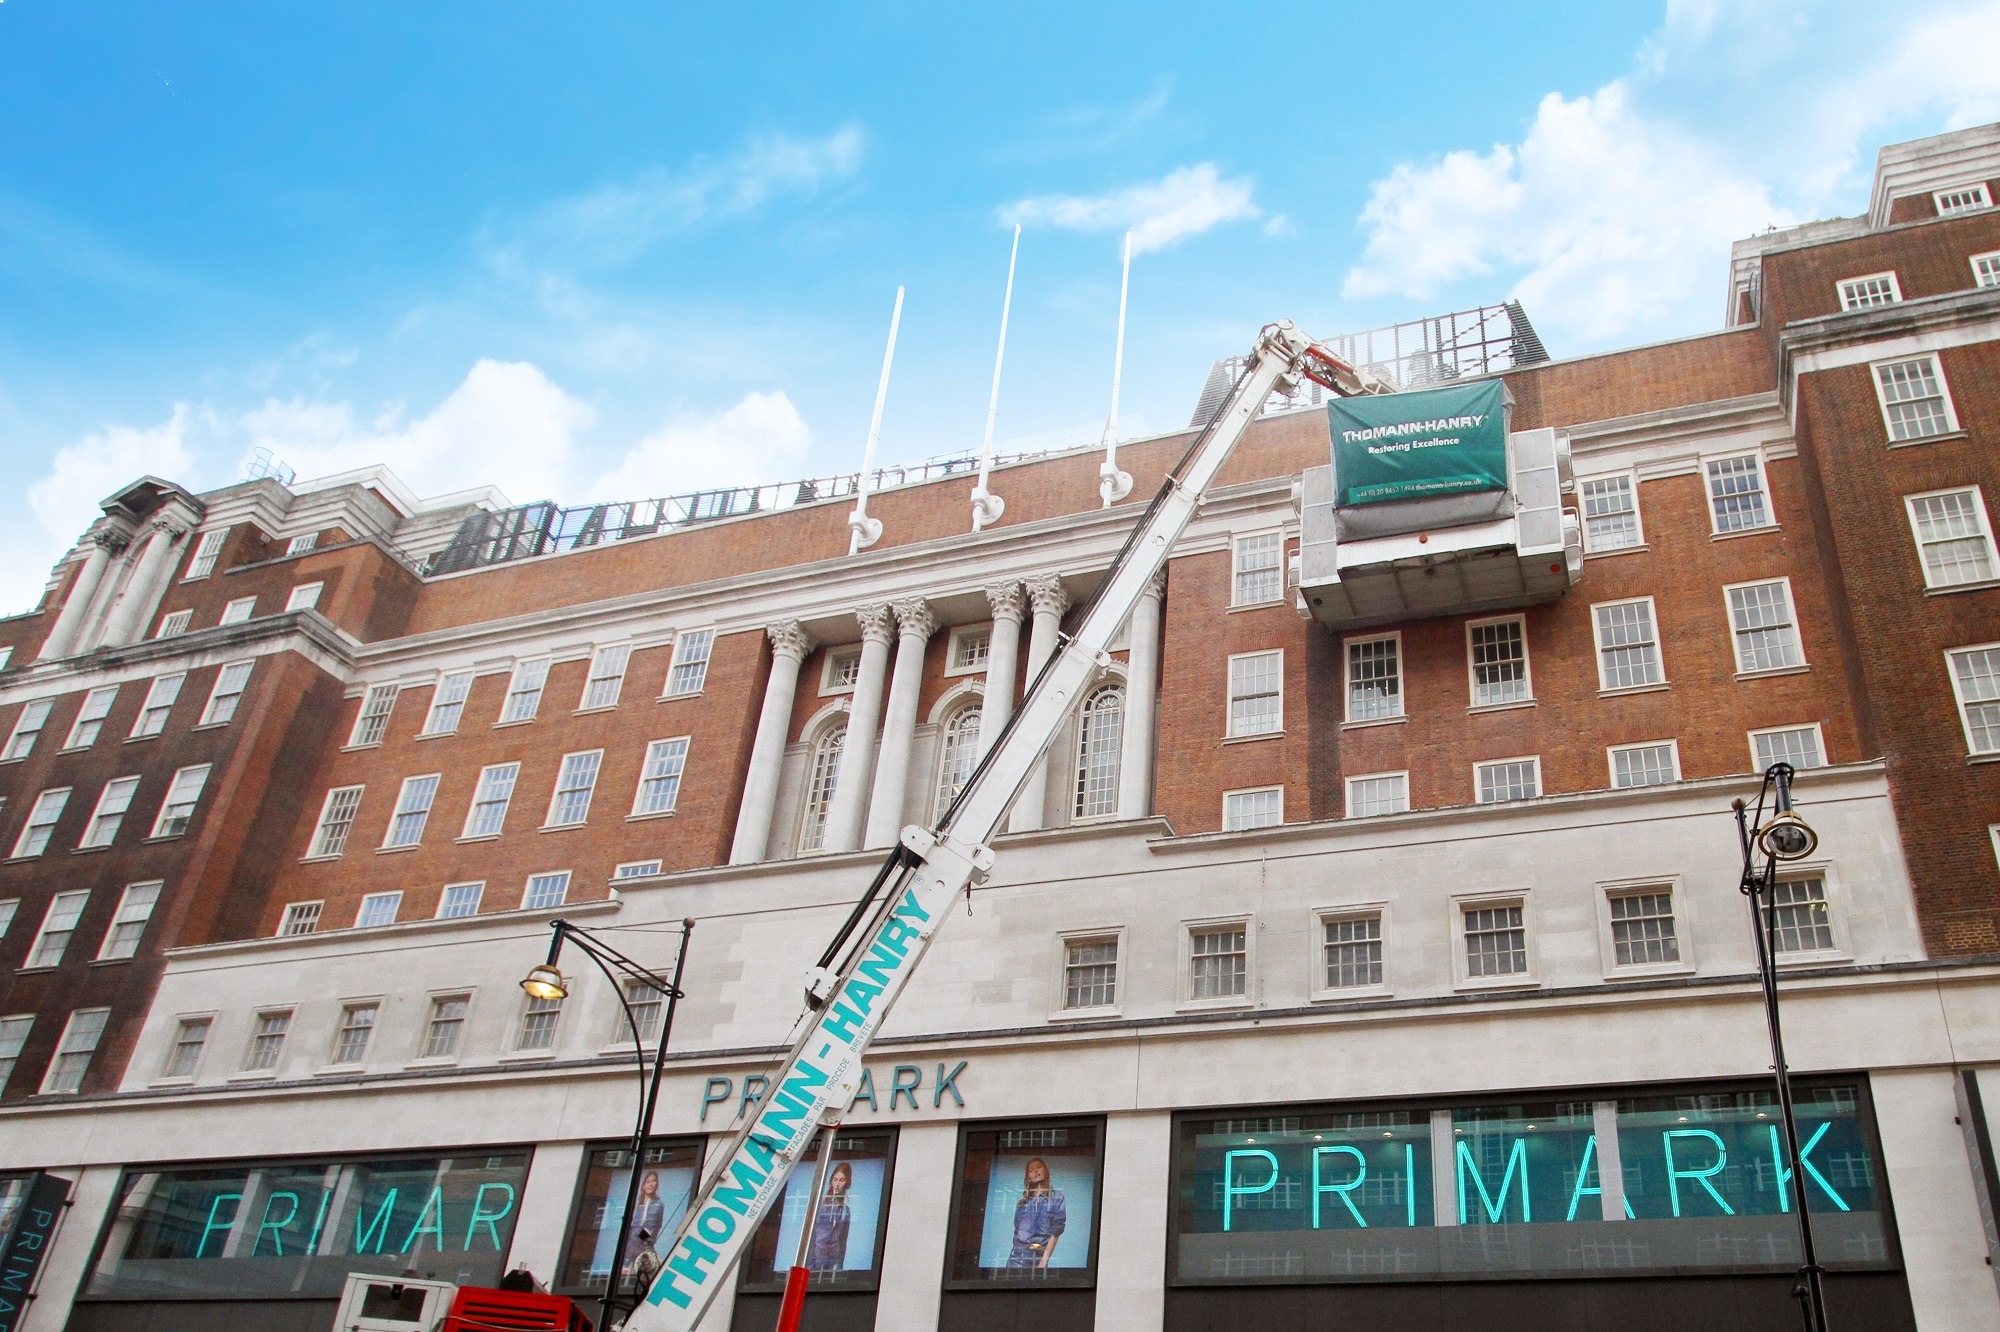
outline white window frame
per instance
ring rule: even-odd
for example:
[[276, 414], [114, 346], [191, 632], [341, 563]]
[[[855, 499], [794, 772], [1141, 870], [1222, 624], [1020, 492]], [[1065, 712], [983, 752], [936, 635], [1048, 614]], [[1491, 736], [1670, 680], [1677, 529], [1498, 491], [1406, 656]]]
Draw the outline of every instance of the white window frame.
[[[1122, 1013], [1128, 992], [1128, 969], [1129, 953], [1125, 926], [1106, 926], [1095, 928], [1081, 928], [1058, 931], [1055, 937], [1054, 963], [1049, 1014], [1050, 1020], [1063, 1021], [1116, 1016]], [[1114, 980], [1114, 1002], [1108, 1005], [1066, 1006], [1068, 994], [1068, 955], [1071, 945], [1084, 945], [1111, 942], [1116, 948]]]
[[[1962, 735], [1966, 744], [1968, 757], [1984, 759], [1988, 756], [2000, 756], [2000, 748], [1985, 750], [1977, 748], [1968, 714], [1968, 701], [1964, 696], [1955, 658], [1961, 654], [1986, 651], [2000, 652], [2000, 642], [1988, 642], [1945, 649], [1945, 670], [1950, 683], [1961, 723]], [[1992, 702], [1995, 700], [1977, 700], [1981, 702]]]
[[[1255, 1006], [1259, 990], [1259, 980], [1256, 918], [1253, 913], [1234, 913], [1214, 916], [1181, 919], [1180, 923], [1178, 1007], [1184, 1010], [1237, 1009]], [[1240, 927], [1244, 934], [1244, 989], [1242, 994], [1194, 998], [1194, 935]]]
[[[987, 672], [991, 657], [993, 623], [989, 621], [952, 627], [949, 631], [945, 659], [944, 676], [949, 677], [983, 675]], [[960, 664], [961, 645], [966, 639], [978, 635], [984, 635], [987, 639], [987, 657], [974, 665]]]
[[[174, 1024], [160, 1068], [160, 1075], [153, 1080], [154, 1085], [188, 1085], [196, 1081], [203, 1061], [216, 1033], [217, 1012], [175, 1014]], [[202, 1039], [197, 1045], [193, 1065], [184, 1072], [177, 1073], [173, 1071], [174, 1062], [184, 1042], [183, 1038], [189, 1027], [200, 1024], [203, 1034]]]
[[[1308, 912], [1307, 991], [1311, 1000], [1318, 1001], [1384, 997], [1392, 993], [1390, 984], [1392, 955], [1390, 949], [1389, 904], [1386, 899], [1314, 907]], [[1372, 984], [1342, 987], [1329, 986], [1327, 982], [1325, 926], [1332, 922], [1371, 919], [1377, 920], [1382, 954], [1382, 980]]]
[[[52, 715], [55, 700], [51, 698], [29, 699], [17, 715], [6, 742], [0, 753], [6, 755], [4, 762], [20, 762], [31, 756]], [[24, 737], [28, 740], [27, 747], [18, 754], [12, 752]], [[36, 718], [32, 728], [24, 729], [30, 716]]]
[[[1935, 352], [1887, 357], [1868, 363], [1871, 385], [1877, 399], [1887, 443], [1891, 447], [1917, 446], [1962, 433], [1963, 428], [1956, 414], [1955, 405], [1948, 380], [1943, 371], [1941, 357]], [[1931, 363], [1931, 372], [1937, 384], [1947, 429], [1934, 433], [1902, 439], [1895, 438], [1893, 423], [1889, 415], [1889, 403], [1884, 392], [1880, 371], [1883, 367], [1927, 360]]]
[[[469, 702], [471, 690], [476, 682], [476, 671], [467, 669], [441, 673], [437, 678], [424, 721], [416, 737], [422, 739], [456, 734]], [[441, 724], [440, 719], [445, 710], [455, 708], [448, 725]], [[456, 682], [463, 681], [462, 692]]]
[[[826, 652], [823, 661], [818, 693], [821, 697], [853, 694], [857, 690], [862, 650], [860, 645], [844, 645], [831, 648]], [[835, 666], [837, 662], [850, 660], [854, 663], [855, 679], [845, 684], [835, 683]]]
[[[39, 793], [29, 809], [28, 820], [23, 825], [10, 854], [10, 859], [21, 859], [37, 857], [46, 851], [74, 789], [70, 787], [47, 788]], [[39, 829], [48, 829], [41, 845], [32, 851], [26, 849], [33, 833]], [[37, 822], [43, 806], [53, 796], [58, 797], [48, 819]]]
[[[199, 719], [197, 726], [222, 726], [232, 722], [254, 672], [255, 658], [225, 663], [220, 669]], [[219, 717], [216, 714], [226, 699], [228, 706], [227, 714]], [[232, 673], [240, 669], [240, 674], [232, 682]], [[233, 683], [233, 688], [224, 688]]]
[[[547, 656], [518, 660], [510, 674], [496, 726], [509, 726], [525, 724], [537, 719], [540, 703], [546, 692], [548, 675], [553, 660]], [[515, 709], [516, 697], [533, 699], [521, 716], [509, 716]], [[539, 670], [539, 674], [532, 689], [524, 687], [524, 674]]]
[[[1973, 181], [1936, 190], [1932, 195], [1934, 211], [1938, 217], [1960, 216], [1992, 207], [1991, 194], [1985, 181]], [[1961, 194], [1975, 194], [1978, 201], [1947, 208], [1945, 201], [1948, 197]]]
[[[1596, 906], [1602, 974], [1608, 980], [1633, 979], [1657, 976], [1691, 974], [1696, 970], [1694, 917], [1696, 908], [1691, 895], [1684, 891], [1681, 876], [1673, 873], [1598, 881], [1596, 885]], [[1669, 896], [1679, 960], [1671, 962], [1622, 964], [1618, 960], [1611, 905], [1613, 898], [1637, 895], [1648, 891], [1664, 892]]]
[[[1676, 737], [1638, 742], [1631, 742], [1607, 747], [1607, 772], [1611, 790], [1640, 790], [1657, 789], [1672, 786], [1683, 780], [1681, 761]], [[1666, 782], [1629, 786], [1618, 786], [1617, 781], [1615, 755], [1621, 752], [1662, 747], [1666, 747], [1671, 752], [1673, 777]]]
[[[1711, 538], [1726, 539], [1775, 530], [1779, 525], [1768, 473], [1768, 465], [1762, 449], [1755, 449], [1701, 456], [1700, 473], [1711, 529]], [[1735, 462], [1747, 458], [1753, 461], [1765, 519], [1761, 524], [1724, 530], [1720, 524], [1710, 467], [1716, 464]]]
[[663, 873], [663, 861], [657, 858], [640, 861], [622, 862], [614, 867], [613, 881], [653, 877]]
[[1971, 255], [1969, 261], [1975, 284], [1975, 289], [1987, 289], [2000, 286], [2000, 249]]
[[[1899, 303], [1903, 300], [1896, 271], [1889, 270], [1837, 279], [1835, 284], [1842, 312], [1864, 309], [1880, 308], [1886, 305]], [[1886, 281], [1890, 296], [1887, 302], [1858, 302], [1854, 299], [1859, 293], [1853, 290], [1862, 284]]]
[[5, 938], [18, 914], [20, 898], [11, 898], [9, 899], [0, 899], [0, 938]]
[[225, 603], [218, 620], [218, 627], [247, 622], [254, 617], [258, 597], [253, 595], [246, 597], [233, 599]]
[[316, 548], [318, 539], [318, 531], [295, 535], [289, 538], [284, 554], [288, 557], [308, 553]]
[[[72, 1095], [77, 1094], [101, 1045], [111, 1010], [107, 1007], [94, 1008], [79, 1008], [70, 1013], [56, 1047], [48, 1063], [41, 1088], [42, 1095]], [[87, 1050], [71, 1051], [67, 1049], [79, 1017], [101, 1017]], [[78, 1086], [70, 1088], [58, 1088], [56, 1083], [65, 1058], [73, 1054], [84, 1054], [84, 1063], [77, 1076]]]
[[127, 739], [143, 739], [159, 735], [163, 732], [186, 681], [187, 672], [182, 671], [153, 676]]
[[[1351, 775], [1345, 778], [1343, 785], [1343, 817], [1348, 819], [1392, 817], [1399, 813], [1408, 813], [1412, 808], [1408, 770], [1392, 770]], [[1399, 777], [1403, 783], [1404, 808], [1400, 811], [1393, 811], [1383, 814], [1358, 815], [1354, 813], [1354, 787], [1359, 782], [1383, 780]]]
[[[140, 784], [140, 775], [128, 774], [106, 780], [88, 819], [78, 845], [78, 850], [107, 848], [112, 845], [125, 817], [130, 811]], [[123, 788], [116, 793], [123, 798], [116, 808], [110, 807], [114, 798], [114, 788]], [[109, 824], [100, 835], [99, 822], [109, 819]]]
[[[1461, 991], [1478, 991], [1535, 988], [1542, 985], [1533, 889], [1486, 890], [1453, 894], [1448, 899], [1451, 946], [1453, 961], [1454, 989]], [[1471, 976], [1466, 928], [1466, 912], [1474, 910], [1502, 908], [1517, 905], [1521, 910], [1525, 971], [1499, 976]]]
[[[1996, 544], [1981, 485], [1975, 484], [1967, 486], [1955, 486], [1904, 495], [1905, 511], [1917, 552], [1920, 574], [1927, 592], [1949, 593], [1990, 587], [2000, 579], [2000, 544]], [[1980, 535], [1986, 545], [1988, 564], [1995, 576], [1956, 584], [1932, 582], [1932, 571], [1927, 557], [1924, 539], [1918, 526], [1917, 502], [1956, 494], [1970, 495]]]
[[[384, 839], [378, 849], [385, 851], [402, 851], [419, 846], [427, 829], [429, 816], [435, 811], [436, 800], [442, 785], [442, 773], [410, 775], [402, 779], [385, 828]], [[424, 807], [415, 837], [405, 842], [393, 842], [399, 818], [404, 814], [403, 806], [412, 784], [429, 780], [433, 783], [428, 804]]]
[[[1407, 719], [1407, 675], [1401, 631], [1392, 631], [1384, 633], [1360, 634], [1342, 638], [1339, 648], [1342, 665], [1342, 719], [1345, 726], [1361, 726], [1389, 724]], [[1353, 650], [1356, 646], [1392, 640], [1395, 644], [1397, 693], [1395, 712], [1378, 717], [1356, 718], [1353, 711], [1354, 692]]]
[[[639, 776], [635, 785], [633, 804], [627, 820], [667, 817], [675, 813], [680, 792], [685, 780], [688, 759], [691, 749], [691, 735], [682, 735], [649, 741], [643, 755]], [[678, 764], [671, 775], [672, 786], [664, 807], [658, 809], [642, 810], [640, 806], [649, 780], [663, 780], [665, 776], [649, 777], [656, 750], [663, 746], [678, 746]]]
[[[417, 1033], [415, 1056], [411, 1061], [412, 1065], [441, 1066], [456, 1064], [463, 1055], [476, 991], [466, 988], [432, 991], [425, 996], [430, 1000], [424, 1020]], [[454, 1002], [464, 1004], [462, 1012], [455, 1019], [447, 1019], [455, 1028], [452, 1051], [440, 1054], [431, 1053], [432, 1038], [439, 1022], [441, 1005]]]
[[[327, 1066], [331, 1068], [365, 1067], [381, 1027], [382, 999], [373, 997], [341, 1000], [332, 1041], [328, 1049]], [[354, 1059], [341, 1059], [343, 1038], [349, 1029], [350, 1017], [362, 1011], [370, 1013], [369, 1021], [359, 1026], [366, 1032]]]
[[[1256, 739], [1281, 736], [1286, 733], [1285, 688], [1285, 650], [1279, 648], [1229, 654], [1226, 661], [1225, 739]], [[1236, 693], [1235, 662], [1266, 656], [1277, 658], [1276, 683], [1276, 726], [1266, 730], [1244, 733], [1236, 731], [1235, 703], [1238, 697]]]
[[[603, 773], [603, 748], [565, 753], [559, 761], [556, 778], [542, 828], [547, 829], [572, 828], [585, 826], [594, 800], [595, 788]], [[574, 759], [580, 760], [594, 756], [597, 762], [589, 768], [590, 778], [588, 786], [563, 787], [564, 775]], [[579, 817], [559, 823], [556, 819], [558, 807], [567, 792], [583, 791], [583, 807]]]
[[181, 582], [201, 581], [212, 575], [232, 526], [226, 525], [222, 527], [203, 530], [195, 540], [190, 558]]
[[[1536, 702], [1533, 679], [1532, 656], [1528, 641], [1525, 614], [1516, 613], [1468, 620], [1465, 625], [1466, 662], [1469, 708], [1480, 711], [1501, 710], [1527, 706]], [[1479, 687], [1474, 656], [1474, 630], [1508, 622], [1517, 624], [1520, 630], [1522, 683], [1526, 691], [1524, 698], [1483, 704], [1477, 701]]]
[[[1729, 630], [1738, 679], [1797, 673], [1810, 669], [1810, 663], [1806, 654], [1803, 630], [1798, 608], [1789, 576], [1781, 576], [1725, 585], [1722, 589], [1726, 622]], [[1745, 664], [1744, 656], [1743, 631], [1737, 625], [1731, 593], [1738, 590], [1774, 585], [1782, 585], [1791, 629], [1798, 656], [1797, 662], [1783, 665], [1753, 668]]]
[[[212, 773], [212, 763], [183, 766], [175, 772], [164, 795], [150, 835], [152, 839], [183, 836], [193, 823], [200, 801], [206, 790], [206, 784]], [[186, 805], [185, 825], [181, 829], [171, 832], [166, 831], [171, 812], [176, 806], [175, 795], [180, 789], [184, 778], [199, 772], [199, 779], [193, 782], [194, 792], [179, 803]]]
[[[397, 923], [404, 895], [400, 889], [364, 894], [357, 908], [353, 928], [381, 928]], [[371, 907], [379, 903], [387, 903], [388, 919], [366, 923]]]
[[[1233, 534], [1230, 545], [1231, 559], [1230, 608], [1253, 607], [1266, 607], [1284, 603], [1287, 578], [1286, 541], [1283, 528]], [[1275, 567], [1277, 589], [1272, 596], [1255, 600], [1243, 600], [1239, 594], [1244, 570], [1242, 566], [1243, 548], [1246, 542], [1268, 538], [1275, 540], [1277, 560]], [[1262, 573], [1267, 571], [1257, 570], [1252, 572]]]
[[[1827, 922], [1833, 943], [1830, 949], [1806, 950], [1774, 954], [1774, 961], [1779, 968], [1822, 965], [1826, 963], [1852, 960], [1851, 942], [1847, 931], [1844, 886], [1836, 876], [1831, 862], [1827, 860], [1789, 862], [1780, 868], [1777, 876], [1778, 882], [1816, 878], [1821, 881], [1827, 912]], [[1760, 915], [1759, 926], [1764, 925]]]
[[[490, 764], [482, 767], [475, 782], [475, 786], [458, 842], [494, 840], [501, 836], [513, 795], [518, 788], [521, 765], [518, 759], [504, 763]], [[505, 796], [496, 799], [490, 797], [482, 801], [482, 795], [487, 794], [489, 776], [507, 769], [513, 770], [507, 781]], [[491, 831], [481, 832], [475, 831], [475, 821], [484, 807], [498, 805], [500, 810], [495, 827]]]
[[[323, 899], [287, 902], [274, 937], [301, 937], [317, 933], [325, 904]], [[301, 922], [305, 922], [308, 928], [296, 929], [292, 927]]]
[[[575, 712], [586, 713], [616, 708], [621, 700], [623, 687], [630, 672], [633, 645], [628, 641], [596, 647], [593, 651], [586, 666], [586, 676]], [[600, 681], [610, 681], [609, 699], [594, 703], [589, 700]], [[620, 665], [615, 673], [605, 672], [601, 674], [599, 669], [614, 653]]]
[[[1476, 761], [1472, 766], [1473, 772], [1472, 778], [1474, 803], [1481, 806], [1493, 806], [1515, 804], [1525, 800], [1541, 799], [1546, 794], [1539, 754]], [[1482, 770], [1487, 768], [1522, 763], [1530, 764], [1534, 774], [1535, 790], [1534, 795], [1501, 800], [1488, 801], [1481, 799]]]
[[[1280, 784], [1228, 790], [1223, 792], [1221, 798], [1222, 828], [1223, 832], [1249, 832], [1284, 826], [1285, 820], [1285, 786]], [[1275, 794], [1277, 798], [1277, 819], [1271, 823], [1247, 824], [1231, 828], [1229, 811], [1231, 799], [1265, 794]]]
[[[476, 916], [483, 904], [484, 880], [447, 883], [441, 888], [434, 919], [461, 919]], [[472, 907], [471, 911], [450, 912], [446, 910], [454, 890], [468, 888], [475, 890], [471, 895]]]
[[[74, 942], [84, 914], [88, 909], [91, 890], [81, 889], [57, 893], [51, 896], [45, 908], [42, 919], [24, 954], [21, 971], [52, 970], [61, 966]], [[73, 903], [76, 913], [61, 930], [62, 944], [51, 961], [37, 960], [50, 934], [60, 906]]]
[[289, 592], [284, 609], [286, 613], [316, 609], [324, 588], [323, 582], [315, 581], [296, 585]]
[[[532, 873], [525, 878], [521, 901], [521, 910], [555, 910], [568, 904], [568, 892], [574, 885], [574, 876], [572, 871], [566, 869], [557, 871], [544, 871]], [[562, 892], [558, 901], [540, 906], [531, 906], [530, 901], [536, 879], [562, 878]]]
[[179, 636], [187, 632], [191, 623], [192, 609], [182, 609], [163, 615], [152, 637], [157, 640]]
[[[1123, 768], [1123, 746], [1130, 692], [1122, 677], [1111, 676], [1100, 680], [1085, 692], [1083, 704], [1076, 711], [1076, 739], [1071, 751], [1070, 780], [1066, 798], [1071, 824], [1078, 825], [1117, 819], [1122, 796]], [[1090, 724], [1103, 714], [1099, 700], [1116, 695], [1118, 726], [1109, 743], [1110, 807], [1095, 813], [1085, 812], [1086, 798], [1091, 794], [1090, 779], [1092, 775], [1089, 760], [1094, 756]]]
[[[365, 785], [355, 785], [329, 788], [324, 798], [309, 841], [305, 860], [335, 859], [344, 854], [345, 845], [351, 836], [361, 800], [365, 792]], [[354, 805], [340, 834], [339, 845], [331, 849], [324, 849], [327, 838], [328, 822], [336, 797], [347, 792], [354, 792]]]
[[[296, 1012], [293, 1007], [281, 1007], [254, 1010], [239, 1070], [234, 1076], [246, 1078], [274, 1078], [285, 1054]], [[268, 1034], [275, 1034], [270, 1063], [256, 1064], [259, 1042]], [[282, 1019], [282, 1026], [274, 1033], [266, 1033], [260, 1029], [270, 1019]]]
[[[1665, 667], [1663, 636], [1655, 598], [1649, 595], [1590, 604], [1590, 614], [1593, 636], [1593, 652], [1600, 696], [1613, 696], [1662, 689], [1671, 682]], [[1607, 680], [1601, 610], [1639, 603], [1647, 604], [1652, 636], [1651, 641], [1659, 676], [1655, 681], [1631, 685], [1610, 685]]]
[[0, 1014], [0, 1091], [4, 1091], [17, 1067], [20, 1055], [33, 1031], [35, 1014]]
[[[121, 685], [108, 685], [90, 689], [85, 694], [62, 746], [64, 752], [91, 748], [101, 736], [104, 724], [115, 707]], [[86, 725], [92, 728], [87, 739], [80, 739], [79, 735]], [[94, 700], [103, 700], [101, 710], [92, 715]]]
[[1830, 766], [1821, 723], [1811, 722], [1754, 729], [1746, 733], [1753, 773], [1760, 773], [1765, 770], [1757, 750], [1757, 738], [1761, 736], [1803, 731], [1813, 732], [1815, 745], [1820, 758], [1820, 766]]
[[[401, 691], [399, 684], [371, 685], [365, 690], [345, 749], [360, 749], [378, 747], [384, 742], [395, 705]], [[379, 718], [381, 722], [381, 733], [374, 739], [365, 740], [361, 738], [366, 724]], [[370, 713], [371, 703], [378, 697], [386, 699], [379, 713]]]
[[[825, 853], [831, 811], [836, 791], [838, 768], [844, 756], [848, 714], [842, 710], [811, 734], [810, 743], [806, 746], [798, 828], [795, 842], [799, 856]], [[820, 785], [820, 764], [834, 747], [836, 734], [839, 738], [837, 749], [827, 766], [824, 801], [819, 800], [816, 788]]]
[[[702, 693], [705, 687], [707, 673], [711, 665], [717, 634], [714, 626], [702, 626], [678, 632], [673, 640], [661, 695], [663, 699], [696, 697]], [[683, 665], [698, 668], [691, 685], [676, 686], [675, 678]], [[702, 654], [698, 662], [682, 662], [683, 649], [700, 643]]]

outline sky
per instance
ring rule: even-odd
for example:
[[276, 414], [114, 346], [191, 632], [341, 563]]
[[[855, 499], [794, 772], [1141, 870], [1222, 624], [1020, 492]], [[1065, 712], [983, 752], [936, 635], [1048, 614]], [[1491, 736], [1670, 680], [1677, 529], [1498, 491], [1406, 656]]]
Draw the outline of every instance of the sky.
[[1245, 352], [1259, 327], [1282, 315], [1320, 337], [1517, 298], [1556, 357], [1704, 332], [1721, 323], [1729, 241], [1774, 225], [1861, 212], [1880, 145], [2000, 118], [2000, 0], [1671, 0], [1659, 5], [1342, 5], [1261, 14], [1226, 5], [798, 6], [460, 4], [0, 1], [0, 613], [28, 609], [106, 495], [146, 472], [201, 490], [237, 481], [259, 447], [307, 477], [385, 462], [422, 496], [496, 484], [513, 502], [629, 499], [851, 471], [859, 467], [896, 288], [908, 289], [879, 451], [884, 463], [976, 451], [984, 429], [1013, 226], [1023, 228], [996, 432], [1002, 442], [1097, 429], [1109, 406], [1123, 234], [1134, 236], [1120, 426], [1128, 436], [1184, 426], [1213, 358]]

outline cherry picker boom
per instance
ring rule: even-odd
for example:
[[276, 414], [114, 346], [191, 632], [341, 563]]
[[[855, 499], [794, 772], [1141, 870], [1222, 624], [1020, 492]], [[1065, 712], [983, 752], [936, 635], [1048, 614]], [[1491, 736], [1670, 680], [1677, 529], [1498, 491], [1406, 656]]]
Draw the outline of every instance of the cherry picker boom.
[[988, 878], [995, 859], [988, 843], [1083, 691], [1109, 661], [1107, 649], [1186, 529], [1222, 466], [1272, 391], [1305, 376], [1343, 396], [1390, 391], [1390, 386], [1305, 337], [1287, 320], [1264, 329], [1233, 392], [1195, 440], [1146, 510], [1086, 608], [1074, 636], [1059, 642], [1024, 699], [935, 829], [909, 826], [807, 979], [806, 1006], [767, 1096], [733, 1139], [691, 1206], [651, 1286], [624, 1326], [631, 1332], [691, 1332], [820, 1130], [837, 1124], [858, 1090], [864, 1054], [957, 898]]

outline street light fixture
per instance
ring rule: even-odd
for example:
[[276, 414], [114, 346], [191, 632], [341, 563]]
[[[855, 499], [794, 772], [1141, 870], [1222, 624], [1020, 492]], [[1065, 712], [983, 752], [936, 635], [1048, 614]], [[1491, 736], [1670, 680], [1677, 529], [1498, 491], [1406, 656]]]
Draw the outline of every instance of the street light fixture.
[[[570, 984], [556, 964], [566, 940], [590, 957], [611, 982], [631, 1033], [642, 1080], [638, 1115], [631, 1141], [631, 1171], [610, 1274], [600, 1308], [600, 1326], [609, 1330], [617, 1303], [621, 1270], [634, 1219], [647, 1146], [657, 1104], [665, 1054], [679, 998], [684, 997], [681, 982], [694, 920], [685, 918], [671, 978], [645, 968], [582, 927], [560, 918], [551, 921], [552, 937], [546, 961], [531, 968], [520, 983], [523, 990], [537, 1000], [563, 1000], [570, 992]], [[655, 1047], [649, 1053], [623, 982], [633, 980], [659, 993], [666, 1002]], [[633, 1295], [635, 1305], [643, 1291]]]
[[[1776, 973], [1776, 893], [1779, 862], [1794, 862], [1812, 854], [1818, 845], [1818, 835], [1794, 810], [1791, 793], [1794, 767], [1781, 761], [1766, 769], [1753, 815], [1743, 798], [1733, 802], [1742, 852], [1740, 890], [1748, 900], [1755, 940], [1787, 1161], [1797, 1203], [1802, 1261], [1794, 1291], [1807, 1332], [1828, 1332], [1823, 1269], [1818, 1264], [1788, 1068], [1783, 1046]], [[1755, 863], [1758, 852], [1764, 857], [1761, 868]]]

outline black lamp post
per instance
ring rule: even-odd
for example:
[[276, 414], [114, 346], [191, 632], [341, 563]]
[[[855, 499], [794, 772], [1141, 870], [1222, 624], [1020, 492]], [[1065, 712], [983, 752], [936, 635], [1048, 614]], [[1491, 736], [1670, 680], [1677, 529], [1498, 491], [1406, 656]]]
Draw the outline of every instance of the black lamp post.
[[[655, 1112], [666, 1050], [678, 999], [684, 995], [680, 985], [694, 920], [683, 920], [681, 937], [671, 979], [645, 968], [607, 944], [590, 931], [561, 918], [551, 921], [552, 938], [546, 961], [532, 968], [520, 984], [531, 997], [545, 1000], [566, 998], [570, 985], [556, 965], [566, 939], [591, 958], [612, 983], [632, 1034], [642, 1082], [639, 1112], [630, 1147], [632, 1164], [612, 1267], [600, 1308], [600, 1327], [610, 1330], [625, 1251], [631, 1232], [650, 1131]], [[622, 981], [635, 980], [663, 995], [665, 1007], [648, 1074], [648, 1052]]]
[[[1740, 888], [1749, 902], [1788, 1164], [1797, 1203], [1802, 1260], [1794, 1290], [1807, 1332], [1828, 1332], [1823, 1270], [1818, 1264], [1787, 1063], [1783, 1048], [1776, 971], [1776, 894], [1778, 862], [1805, 858], [1818, 846], [1817, 834], [1794, 812], [1791, 795], [1792, 766], [1781, 761], [1766, 769], [1753, 816], [1742, 799], [1733, 801], [1743, 858]], [[1760, 852], [1764, 860], [1760, 870], [1755, 861]]]

